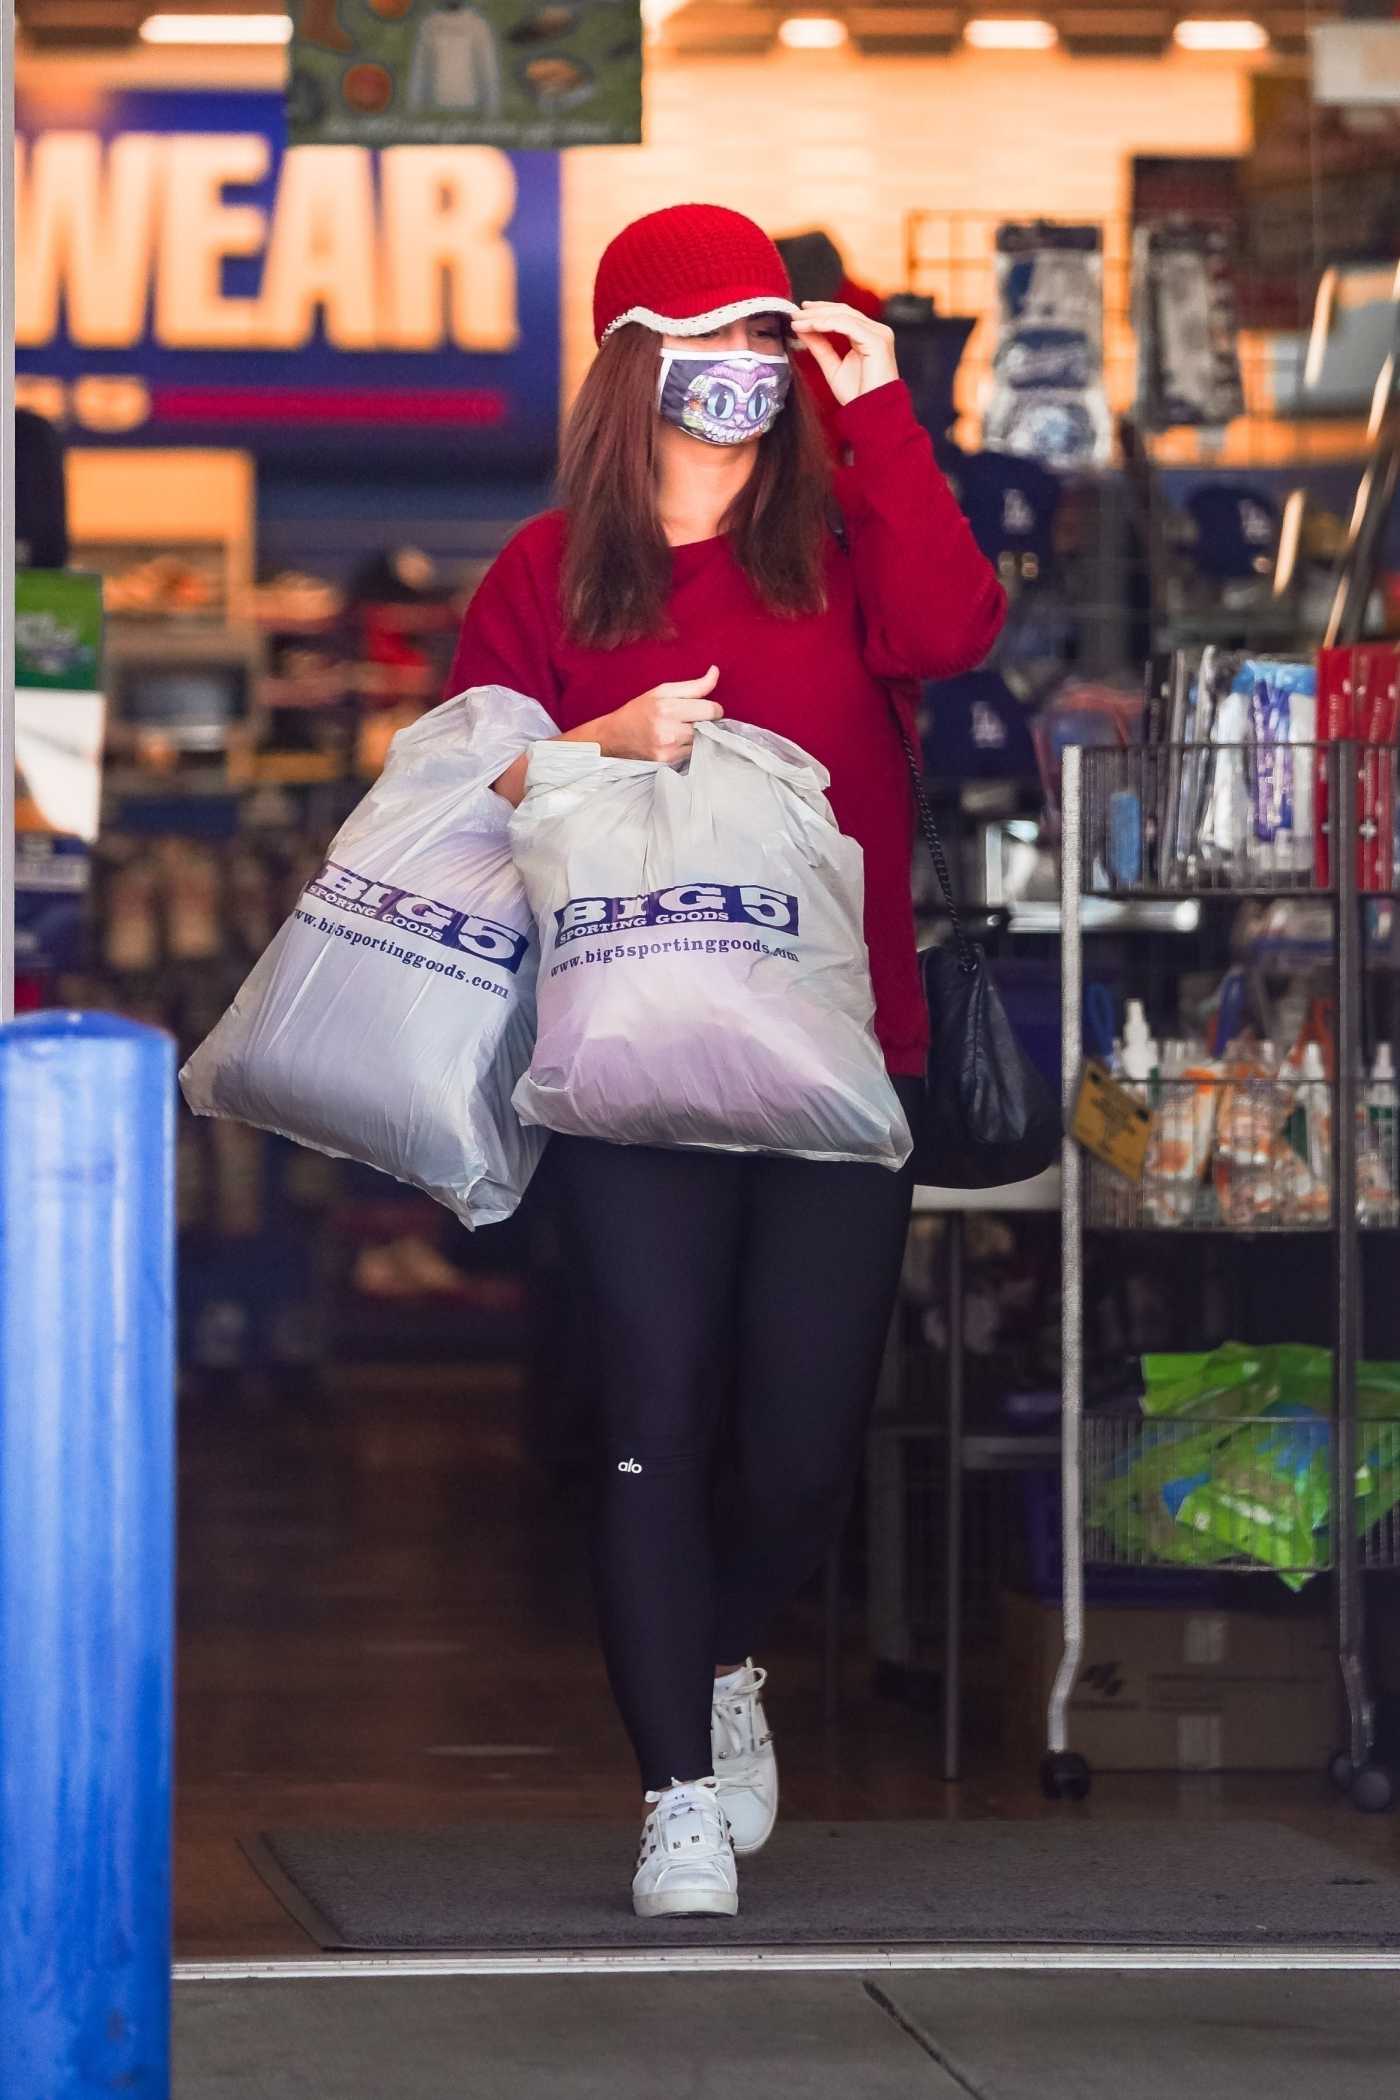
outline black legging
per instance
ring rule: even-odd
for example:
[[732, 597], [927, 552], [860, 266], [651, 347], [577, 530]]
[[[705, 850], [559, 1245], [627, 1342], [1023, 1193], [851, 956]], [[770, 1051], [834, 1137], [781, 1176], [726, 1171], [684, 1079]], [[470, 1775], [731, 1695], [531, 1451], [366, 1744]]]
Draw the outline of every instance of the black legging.
[[[839, 1531], [853, 1484], [897, 1284], [908, 1219], [913, 1176], [874, 1166], [630, 1147], [556, 1136], [553, 1143], [567, 1245], [600, 1353], [603, 1447], [595, 1568], [607, 1672], [648, 1789], [709, 1773], [712, 1671], [752, 1652], [772, 1614], [816, 1569]], [[897, 1081], [909, 1109], [919, 1082]], [[720, 1507], [711, 1498], [722, 1451]]]

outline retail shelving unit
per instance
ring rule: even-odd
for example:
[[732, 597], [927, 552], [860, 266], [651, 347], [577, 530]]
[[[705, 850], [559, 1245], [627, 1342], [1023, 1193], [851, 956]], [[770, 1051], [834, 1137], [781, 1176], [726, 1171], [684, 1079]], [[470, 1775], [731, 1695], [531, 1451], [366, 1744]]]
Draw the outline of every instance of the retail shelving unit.
[[[1161, 1483], [1187, 1472], [1170, 1464], [1174, 1448], [1197, 1463], [1213, 1443], [1240, 1517], [1237, 1537], [1216, 1533], [1215, 1574], [1274, 1572], [1299, 1579], [1329, 1569], [1335, 1580], [1337, 1649], [1347, 1720], [1346, 1746], [1332, 1759], [1331, 1778], [1363, 1810], [1392, 1806], [1392, 1775], [1376, 1762], [1373, 1710], [1363, 1659], [1363, 1573], [1400, 1566], [1400, 1518], [1380, 1494], [1369, 1510], [1359, 1489], [1400, 1469], [1400, 1418], [1358, 1417], [1358, 1366], [1362, 1350], [1361, 1236], [1366, 1195], [1358, 1177], [1358, 1121], [1365, 1114], [1362, 1011], [1365, 952], [1358, 854], [1365, 769], [1387, 769], [1387, 804], [1397, 755], [1339, 743], [1320, 753], [1296, 749], [1291, 762], [1327, 782], [1331, 880], [1324, 886], [1309, 866], [1279, 866], [1274, 848], [1248, 844], [1223, 867], [1178, 854], [1166, 843], [1183, 766], [1236, 765], [1244, 781], [1251, 758], [1245, 751], [1067, 750], [1063, 771], [1062, 1002], [1066, 1128], [1073, 1112], [1083, 1059], [1083, 915], [1086, 899], [1240, 901], [1298, 894], [1327, 903], [1333, 916], [1334, 1067], [1329, 1080], [1296, 1083], [1323, 1088], [1332, 1132], [1325, 1171], [1286, 1149], [1240, 1186], [1210, 1184], [1200, 1172], [1149, 1174], [1140, 1187], [1120, 1178], [1066, 1137], [1063, 1160], [1063, 1658], [1051, 1693], [1042, 1783], [1051, 1798], [1084, 1798], [1091, 1783], [1090, 1767], [1071, 1745], [1070, 1704], [1084, 1651], [1085, 1566], [1181, 1567], [1180, 1533], [1154, 1504], [1125, 1518], [1121, 1484], [1144, 1453]], [[1275, 1412], [1253, 1419], [1154, 1418], [1085, 1412], [1085, 1239], [1097, 1233], [1134, 1231], [1199, 1235], [1218, 1249], [1220, 1234], [1266, 1241], [1284, 1233], [1310, 1233], [1330, 1250], [1331, 1418]], [[1321, 1460], [1330, 1484], [1330, 1522], [1319, 1531], [1304, 1523], [1261, 1559], [1258, 1513], [1277, 1486], [1279, 1440], [1301, 1441], [1303, 1461]], [[1154, 1124], [1192, 1115], [1185, 1079], [1177, 1101], [1165, 1081], [1155, 1103]], [[1395, 1159], [1391, 1156], [1391, 1202], [1372, 1206], [1366, 1228], [1395, 1226]], [[1124, 843], [1124, 797], [1134, 804], [1141, 829]], [[1270, 1079], [1270, 1109], [1277, 1119], [1279, 1080]], [[1223, 1110], [1225, 1078], [1210, 1112]]]

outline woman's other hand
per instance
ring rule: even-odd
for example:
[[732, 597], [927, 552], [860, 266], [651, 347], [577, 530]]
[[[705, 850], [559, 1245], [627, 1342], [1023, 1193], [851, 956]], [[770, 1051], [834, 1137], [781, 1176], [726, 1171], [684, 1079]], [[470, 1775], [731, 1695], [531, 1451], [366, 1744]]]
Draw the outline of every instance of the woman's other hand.
[[[827, 301], [804, 301], [800, 313], [790, 324], [801, 346], [811, 352], [837, 402], [843, 405], [898, 378], [894, 333], [890, 327], [863, 314], [847, 304]], [[850, 346], [844, 357], [827, 338], [832, 335], [847, 338]]]
[[[617, 710], [568, 732], [558, 740], [596, 743], [605, 757], [636, 759], [670, 764], [685, 758], [693, 747], [695, 723], [722, 718], [723, 708], [708, 698], [719, 677], [718, 667], [712, 665], [702, 677], [692, 680], [662, 682]], [[495, 791], [516, 808], [525, 796], [529, 757], [526, 751], [493, 784]]]
[[698, 679], [662, 682], [589, 727], [606, 756], [670, 763], [686, 758], [693, 746], [695, 723], [721, 718], [724, 709], [710, 698], [719, 677], [718, 667], [713, 665]]

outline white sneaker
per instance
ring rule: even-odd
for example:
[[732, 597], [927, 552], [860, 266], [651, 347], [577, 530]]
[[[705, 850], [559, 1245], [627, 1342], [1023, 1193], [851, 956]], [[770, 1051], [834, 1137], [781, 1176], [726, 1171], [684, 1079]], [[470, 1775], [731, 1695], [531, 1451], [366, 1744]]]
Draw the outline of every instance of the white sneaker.
[[707, 1914], [736, 1915], [738, 1908], [737, 1873], [732, 1842], [715, 1781], [709, 1778], [690, 1783], [673, 1782], [671, 1788], [644, 1796], [654, 1807], [644, 1823], [638, 1864], [633, 1882], [633, 1905], [638, 1918]]
[[766, 1671], [755, 1666], [750, 1656], [741, 1670], [715, 1681], [712, 1710], [712, 1751], [721, 1805], [730, 1826], [735, 1854], [742, 1857], [759, 1851], [772, 1833], [778, 1810], [779, 1786], [775, 1752], [760, 1695], [767, 1678]]

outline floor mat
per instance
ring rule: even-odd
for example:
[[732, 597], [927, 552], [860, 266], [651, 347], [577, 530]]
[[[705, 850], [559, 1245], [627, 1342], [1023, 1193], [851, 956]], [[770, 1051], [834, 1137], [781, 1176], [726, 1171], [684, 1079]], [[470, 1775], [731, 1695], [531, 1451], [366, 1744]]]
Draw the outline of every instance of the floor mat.
[[1298, 1946], [1400, 1946], [1400, 1878], [1272, 1823], [1140, 1824], [1066, 1821], [787, 1823], [761, 1854], [741, 1864], [739, 1918], [639, 1922], [629, 1907], [635, 1831], [615, 1824], [461, 1825], [430, 1829], [269, 1831], [244, 1845], [250, 1861], [309, 1934], [326, 1949], [364, 1951], [543, 1950], [609, 1947], [924, 1944], [961, 1946]]

